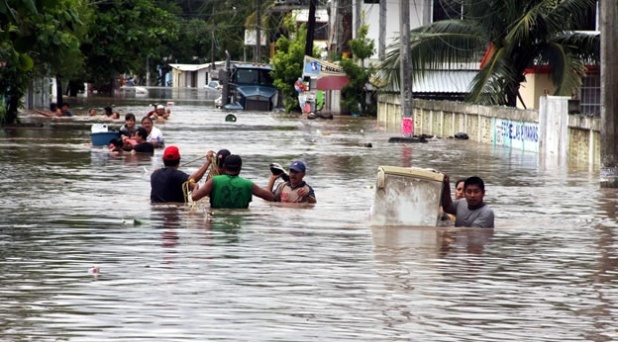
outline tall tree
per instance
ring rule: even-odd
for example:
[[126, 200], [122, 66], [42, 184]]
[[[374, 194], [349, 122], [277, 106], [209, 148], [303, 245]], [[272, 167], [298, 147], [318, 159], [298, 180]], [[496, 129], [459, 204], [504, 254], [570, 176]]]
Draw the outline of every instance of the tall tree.
[[94, 19], [89, 32], [90, 43], [82, 44], [82, 51], [87, 58], [86, 64], [88, 80], [98, 86], [108, 85], [117, 73], [136, 72], [144, 70], [145, 62], [148, 57], [159, 58], [164, 47], [177, 39], [179, 32], [179, 24], [176, 16], [168, 11], [158, 7], [150, 0], [133, 0], [129, 1], [104, 1], [92, 2], [95, 10]]
[[[599, 60], [599, 35], [578, 31], [595, 5], [596, 0], [535, 0], [523, 1], [501, 0], [458, 0], [464, 5], [464, 19], [455, 19], [440, 21], [412, 30], [410, 35], [413, 70], [416, 77], [422, 77], [426, 70], [443, 68], [457, 62], [474, 60], [485, 52], [481, 69], [471, 84], [468, 100], [475, 103], [516, 106], [521, 82], [525, 80], [524, 73], [527, 68], [548, 66], [551, 80], [556, 88], [555, 95], [571, 95], [572, 91], [580, 85], [586, 64]], [[381, 66], [382, 76], [396, 88], [399, 84], [399, 44], [395, 42]]]
[[[349, 83], [344, 86], [341, 91], [342, 98], [341, 102], [342, 108], [350, 112], [364, 114], [375, 114], [375, 105], [373, 109], [365, 99], [366, 93], [365, 85], [369, 83], [370, 76], [373, 72], [373, 68], [366, 69], [364, 65], [364, 60], [375, 53], [375, 42], [367, 37], [369, 27], [365, 24], [363, 20], [358, 32], [357, 38], [350, 40], [349, 45], [352, 51], [353, 59], [342, 59], [341, 66], [349, 79]], [[356, 63], [357, 59], [361, 62], [360, 66]]]
[[79, 49], [80, 39], [84, 34], [84, 26], [88, 11], [85, 0], [36, 1], [32, 0], [6, 0], [0, 2], [0, 123], [14, 123], [17, 119], [17, 111], [21, 105], [21, 101], [33, 75], [64, 73], [71, 74], [79, 72], [82, 65], [82, 57]]
[[302, 76], [303, 65], [305, 53], [306, 27], [304, 24], [296, 29], [295, 18], [289, 15], [286, 19], [286, 23], [290, 33], [290, 38], [284, 35], [277, 40], [277, 51], [271, 61], [274, 69], [271, 74], [274, 80], [274, 84], [283, 92], [283, 102], [287, 113], [296, 108], [300, 108], [299, 106], [297, 94], [294, 88], [294, 84], [297, 79]]

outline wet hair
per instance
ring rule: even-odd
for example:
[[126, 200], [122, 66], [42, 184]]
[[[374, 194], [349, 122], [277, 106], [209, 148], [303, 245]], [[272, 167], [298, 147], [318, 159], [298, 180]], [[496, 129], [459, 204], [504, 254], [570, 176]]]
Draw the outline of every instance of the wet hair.
[[227, 156], [231, 155], [231, 152], [229, 150], [225, 149], [222, 149], [218, 151], [216, 155], [216, 165], [220, 168], [222, 168], [224, 164], [224, 162], [227, 157]]
[[123, 145], [123, 143], [121, 139], [117, 138], [114, 138], [110, 140], [110, 144], [112, 144], [117, 148], [121, 148]]
[[130, 120], [136, 121], [136, 118], [134, 114], [132, 113], [127, 113], [125, 116], [125, 121]]
[[112, 113], [112, 108], [110, 106], [106, 106], [105, 108], [104, 106], [104, 112], [106, 116], [110, 116], [114, 113]]
[[455, 187], [459, 186], [457, 185], [459, 184], [463, 182], [464, 182], [465, 185], [466, 178], [462, 178], [458, 179], [455, 183]]
[[152, 124], [153, 122], [153, 121], [151, 117], [147, 116], [145, 116], [145, 118], [144, 116], [141, 120], [142, 125], [144, 121], [147, 120], [149, 120]]
[[56, 111], [58, 107], [56, 103], [52, 102], [53, 103], [50, 103], [49, 107], [50, 111], [54, 112]]
[[138, 135], [144, 139], [144, 140], [147, 139], [148, 135], [148, 132], [142, 127], [138, 127], [135, 132], [136, 135]]
[[464, 182], [464, 189], [471, 185], [477, 185], [480, 189], [480, 190], [484, 192], [484, 183], [482, 179], [480, 177], [476, 176], [474, 176], [467, 178]]
[[67, 102], [63, 102], [61, 106], [62, 107], [66, 106], [68, 109], [70, 106], [71, 105]]
[[224, 166], [226, 170], [229, 174], [236, 174], [240, 173], [242, 166], [242, 159], [241, 157], [237, 155], [232, 154], [228, 156], [227, 156], [224, 161]]
[[179, 165], [180, 161], [180, 159], [169, 160], [163, 159], [164, 164], [166, 167], [170, 167]]

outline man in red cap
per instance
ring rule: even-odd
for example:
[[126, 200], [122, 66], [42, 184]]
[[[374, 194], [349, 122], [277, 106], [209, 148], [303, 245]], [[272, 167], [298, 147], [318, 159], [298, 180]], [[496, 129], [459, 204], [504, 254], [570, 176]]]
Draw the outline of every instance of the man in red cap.
[[183, 190], [183, 184], [188, 181], [188, 189], [191, 191], [197, 187], [197, 183], [201, 180], [210, 165], [214, 152], [210, 150], [207, 155], [205, 163], [195, 172], [190, 176], [184, 172], [178, 170], [181, 157], [177, 146], [169, 146], [164, 151], [163, 156], [163, 160], [165, 167], [157, 170], [151, 175], [151, 202], [155, 203], [168, 202], [179, 202], [184, 203], [186, 199]]

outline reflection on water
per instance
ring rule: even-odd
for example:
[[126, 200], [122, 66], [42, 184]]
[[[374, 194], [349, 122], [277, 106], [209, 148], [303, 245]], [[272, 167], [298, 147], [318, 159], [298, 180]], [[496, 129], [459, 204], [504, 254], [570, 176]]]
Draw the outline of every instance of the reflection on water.
[[[105, 149], [89, 147], [89, 121], [57, 122], [35, 129], [0, 130], [0, 334], [6, 341], [93, 341], [114, 340], [193, 341], [216, 340], [245, 341], [496, 341], [554, 341], [558, 340], [601, 341], [618, 340], [616, 325], [617, 300], [616, 191], [598, 188], [598, 171], [585, 165], [558, 166], [550, 162], [539, 163], [537, 155], [466, 142], [435, 139], [426, 144], [388, 144], [388, 138], [398, 133], [384, 132], [371, 120], [345, 117], [330, 121], [308, 121], [273, 113], [238, 113], [237, 123], [225, 122], [226, 112], [215, 110], [207, 103], [194, 100], [174, 103], [171, 121], [158, 124], [169, 144], [178, 145], [185, 162], [203, 156], [208, 149], [227, 148], [243, 157], [243, 175], [264, 187], [272, 161], [286, 166], [293, 159], [304, 159], [308, 167], [306, 179], [315, 189], [319, 204], [311, 208], [289, 208], [254, 199], [248, 210], [197, 210], [182, 206], [154, 206], [149, 203], [149, 173], [162, 166], [160, 150], [153, 157], [111, 156]], [[410, 227], [371, 227], [368, 219], [378, 165], [413, 166], [437, 169], [455, 178], [476, 174], [486, 180], [486, 200], [496, 213], [496, 230]], [[77, 108], [115, 102], [117, 108], [144, 116], [152, 99], [80, 99]], [[101, 274], [95, 277], [87, 271], [97, 264]], [[183, 167], [191, 174], [199, 163]]]

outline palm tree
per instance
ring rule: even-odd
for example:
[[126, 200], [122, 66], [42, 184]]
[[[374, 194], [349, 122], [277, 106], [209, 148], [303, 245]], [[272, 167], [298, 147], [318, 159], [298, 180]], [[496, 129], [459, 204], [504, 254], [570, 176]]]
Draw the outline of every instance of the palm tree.
[[[580, 86], [586, 65], [597, 62], [600, 56], [599, 33], [580, 31], [591, 12], [596, 10], [596, 0], [528, 0], [524, 1], [502, 0], [454, 0], [463, 4], [464, 19], [453, 19], [435, 22], [411, 31], [411, 56], [415, 77], [422, 77], [427, 69], [442, 69], [456, 62], [477, 60], [485, 52], [479, 72], [472, 81], [468, 101], [481, 104], [516, 106], [520, 85], [525, 80], [524, 73], [527, 68], [548, 67], [550, 78], [556, 88], [555, 95], [571, 95], [572, 91]], [[399, 83], [399, 53], [398, 42], [394, 42], [382, 64], [382, 77], [396, 89]]]

